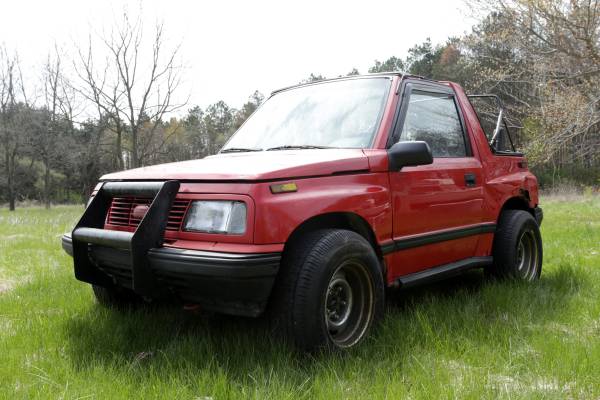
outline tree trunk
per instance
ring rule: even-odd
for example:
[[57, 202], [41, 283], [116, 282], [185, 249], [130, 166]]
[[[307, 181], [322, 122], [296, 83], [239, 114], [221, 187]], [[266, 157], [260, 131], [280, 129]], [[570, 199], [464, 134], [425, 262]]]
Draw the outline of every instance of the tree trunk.
[[131, 167], [136, 169], [139, 165], [138, 154], [138, 145], [137, 140], [138, 138], [137, 133], [137, 128], [134, 124], [134, 126], [132, 126], [132, 148]]
[[7, 177], [8, 195], [9, 203], [9, 211], [15, 211], [15, 203], [14, 182], [13, 177], [14, 167], [13, 163], [15, 158], [11, 156], [8, 148], [7, 147], [5, 154], [6, 167]]
[[116, 132], [117, 136], [116, 145], [117, 166], [119, 170], [121, 170], [125, 169], [123, 157], [122, 146], [122, 132], [123, 128], [118, 118], [115, 119], [116, 128]]
[[50, 160], [46, 159], [44, 161], [45, 170], [44, 181], [44, 201], [45, 207], [46, 209], [50, 209], [51, 202], [50, 195], [50, 184], [51, 172], [50, 168], [49, 161]]
[[117, 134], [116, 148], [117, 164], [119, 170], [123, 170], [124, 168], [124, 164], [122, 150], [122, 135], [120, 131]]
[[15, 201], [14, 192], [12, 188], [12, 186], [9, 182], [8, 195], [9, 193], [9, 211], [15, 211]]

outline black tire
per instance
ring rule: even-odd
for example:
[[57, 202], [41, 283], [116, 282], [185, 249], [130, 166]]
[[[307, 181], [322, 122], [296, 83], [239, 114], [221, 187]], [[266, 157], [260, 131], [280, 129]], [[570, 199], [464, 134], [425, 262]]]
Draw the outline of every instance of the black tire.
[[138, 305], [142, 303], [142, 299], [132, 291], [126, 288], [114, 287], [108, 288], [96, 285], [92, 285], [93, 292], [98, 303], [104, 307], [113, 308], [124, 308]]
[[537, 280], [541, 276], [543, 253], [542, 240], [537, 222], [531, 214], [522, 210], [505, 210], [500, 216], [493, 244], [493, 264], [489, 271], [492, 276], [498, 278], [506, 278], [527, 281]]
[[381, 318], [384, 308], [384, 283], [379, 261], [371, 245], [360, 235], [351, 231], [327, 229], [312, 232], [303, 236], [287, 249], [282, 261], [282, 265], [270, 303], [271, 317], [288, 338], [300, 349], [306, 351], [347, 349], [360, 343]]

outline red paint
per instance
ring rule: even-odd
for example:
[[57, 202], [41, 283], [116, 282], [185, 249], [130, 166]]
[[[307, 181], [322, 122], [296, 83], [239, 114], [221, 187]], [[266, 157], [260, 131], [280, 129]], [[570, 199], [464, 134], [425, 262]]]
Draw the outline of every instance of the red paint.
[[328, 175], [343, 172], [369, 169], [368, 162], [361, 149], [326, 149], [314, 151], [307, 150], [287, 151], [274, 151], [254, 153], [233, 153], [210, 156], [203, 159], [151, 166], [105, 175], [102, 180], [166, 180], [170, 179], [185, 180], [223, 180], [248, 181], [282, 179], [293, 177], [299, 177]]
[[[474, 156], [464, 158], [435, 158], [433, 164], [424, 166], [404, 168], [400, 171], [390, 173], [390, 183], [394, 213], [394, 239], [399, 240], [409, 238], [417, 235], [468, 227], [482, 222], [483, 186], [466, 187], [464, 176], [467, 172], [475, 174], [477, 182], [482, 182], [482, 172], [481, 163]], [[473, 256], [478, 242], [478, 236], [470, 236], [448, 242], [427, 245], [394, 253], [391, 264], [402, 266], [401, 274], [419, 271], [429, 266], [445, 264]]]
[[[473, 156], [461, 158], [436, 158], [431, 165], [404, 168], [400, 171], [389, 171], [386, 147], [400, 100], [397, 89], [403, 78], [394, 77], [381, 124], [370, 149], [327, 149], [240, 153], [217, 155], [198, 160], [148, 167], [106, 175], [102, 180], [155, 180], [176, 179], [182, 181], [177, 201], [185, 203], [195, 199], [220, 199], [245, 201], [248, 211], [247, 232], [242, 235], [228, 235], [184, 232], [181, 227], [188, 206], [183, 207], [176, 224], [165, 233], [165, 246], [211, 251], [247, 253], [281, 252], [290, 235], [304, 222], [311, 218], [330, 213], [347, 213], [357, 215], [370, 226], [379, 245], [385, 245], [400, 240], [472, 226], [482, 223], [495, 223], [502, 205], [511, 197], [521, 197], [528, 191], [530, 208], [538, 204], [537, 180], [528, 170], [524, 157], [492, 155], [475, 113], [461, 87], [452, 83], [445, 83], [455, 91], [464, 118]], [[490, 255], [493, 233], [485, 233], [395, 252], [384, 256], [389, 282], [402, 275], [472, 256]], [[299, 190], [290, 193], [272, 194], [268, 187], [273, 183], [295, 182]], [[464, 173], [474, 173], [477, 184], [472, 187], [465, 186]], [[106, 229], [135, 229], [107, 224]]]

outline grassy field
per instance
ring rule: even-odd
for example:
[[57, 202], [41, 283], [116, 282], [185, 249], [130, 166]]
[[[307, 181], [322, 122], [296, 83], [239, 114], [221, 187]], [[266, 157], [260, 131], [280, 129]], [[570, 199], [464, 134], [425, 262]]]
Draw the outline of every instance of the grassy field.
[[94, 302], [90, 288], [73, 277], [71, 259], [60, 250], [59, 234], [70, 229], [82, 209], [78, 207], [57, 207], [49, 211], [32, 207], [12, 213], [0, 210], [0, 398], [145, 398], [212, 399], [415, 398], [600, 398], [600, 199], [587, 198], [571, 202], [545, 200], [543, 232], [545, 256], [542, 279], [533, 285], [487, 282], [479, 270], [451, 281], [400, 293], [391, 300], [381, 328], [363, 346], [345, 355], [326, 355], [315, 357], [299, 356], [270, 337], [265, 321], [195, 315], [172, 307], [121, 312], [103, 309]]

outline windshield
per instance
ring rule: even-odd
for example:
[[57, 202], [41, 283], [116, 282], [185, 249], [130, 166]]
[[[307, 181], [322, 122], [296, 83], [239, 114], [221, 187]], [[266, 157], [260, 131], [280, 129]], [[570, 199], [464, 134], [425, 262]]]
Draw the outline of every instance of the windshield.
[[277, 93], [262, 105], [242, 126], [233, 136], [221, 151], [243, 151], [274, 150], [289, 148], [362, 148], [369, 147], [379, 125], [391, 83], [389, 78], [365, 78], [335, 81], [295, 88]]

